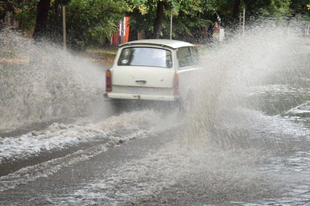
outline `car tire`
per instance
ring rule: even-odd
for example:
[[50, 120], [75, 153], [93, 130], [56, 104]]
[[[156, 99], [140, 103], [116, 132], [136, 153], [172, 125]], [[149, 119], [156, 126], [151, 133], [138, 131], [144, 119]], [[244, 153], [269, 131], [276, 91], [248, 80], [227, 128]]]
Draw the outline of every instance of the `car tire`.
[[179, 113], [182, 115], [188, 114], [188, 112], [192, 109], [193, 105], [194, 98], [192, 92], [189, 92], [186, 96], [186, 98], [182, 99], [180, 99], [179, 106]]

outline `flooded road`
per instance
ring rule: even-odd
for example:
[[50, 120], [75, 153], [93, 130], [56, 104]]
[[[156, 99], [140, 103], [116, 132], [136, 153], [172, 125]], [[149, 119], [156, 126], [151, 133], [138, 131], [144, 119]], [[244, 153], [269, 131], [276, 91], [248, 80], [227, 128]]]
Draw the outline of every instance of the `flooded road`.
[[[54, 123], [46, 128], [14, 136], [0, 138], [0, 166], [2, 171], [4, 163], [16, 161], [22, 162], [31, 159], [36, 160], [46, 154], [56, 154], [66, 150], [66, 153], [23, 166], [0, 176], [0, 205], [202, 205], [274, 205], [310, 205], [310, 108], [309, 104], [310, 90], [310, 44], [308, 40], [284, 36], [270, 37], [266, 34], [261, 36], [256, 33], [247, 39], [224, 46], [213, 53], [202, 57], [201, 64], [206, 67], [197, 77], [196, 86], [200, 88], [194, 106], [187, 115], [181, 116], [174, 110], [158, 111], [151, 108], [108, 115], [104, 118], [95, 120], [89, 117], [84, 117], [72, 123]], [[56, 99], [63, 110], [55, 110], [48, 100], [54, 93], [75, 91], [77, 95], [82, 94], [88, 87], [78, 87], [86, 81], [80, 77], [64, 90], [55, 90], [47, 85], [43, 89], [46, 96], [35, 93], [42, 104], [33, 103], [33, 109], [41, 107], [42, 118], [51, 117], [59, 111], [67, 111], [70, 115], [76, 111], [71, 107], [73, 99]], [[95, 94], [102, 84], [98, 81], [91, 85], [92, 91], [87, 94]], [[8, 98], [4, 101], [5, 105], [1, 111], [5, 111], [13, 100]], [[17, 105], [30, 105], [18, 98]], [[11, 123], [18, 119], [23, 121], [23, 116], [13, 118]], [[35, 119], [41, 116], [34, 113], [31, 117]], [[53, 112], [47, 113], [43, 104]], [[76, 97], [81, 105], [83, 98]], [[98, 107], [100, 111], [104, 113], [104, 108]], [[7, 79], [6, 87], [10, 88]], [[2, 90], [3, 94], [10, 94]]]
[[[151, 128], [145, 124], [144, 130], [123, 130], [119, 134], [115, 133], [114, 142], [100, 142], [95, 146], [89, 147], [67, 155], [25, 168], [1, 177], [1, 194], [0, 199], [1, 205], [308, 205], [310, 197], [309, 179], [310, 147], [309, 130], [300, 124], [278, 116], [266, 116], [260, 112], [246, 109], [236, 109], [233, 114], [239, 121], [232, 120], [221, 123], [218, 128], [214, 128], [203, 135], [194, 137], [190, 139], [184, 137], [184, 131], [180, 126], [168, 128], [166, 124], [151, 123]], [[150, 111], [143, 113], [153, 115]]]

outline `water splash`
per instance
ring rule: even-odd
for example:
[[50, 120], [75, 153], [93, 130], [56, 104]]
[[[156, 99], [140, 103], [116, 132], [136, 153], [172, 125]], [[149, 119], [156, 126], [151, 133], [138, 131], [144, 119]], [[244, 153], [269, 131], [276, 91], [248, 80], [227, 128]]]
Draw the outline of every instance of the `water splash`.
[[42, 42], [38, 44], [34, 44], [31, 39], [23, 37], [10, 31], [0, 32], [0, 43], [1, 41], [0, 56], [1, 60], [0, 65], [0, 101], [1, 105], [0, 110], [0, 130], [6, 130], [27, 124], [66, 118], [88, 115], [95, 100], [102, 97], [104, 86], [104, 69], [99, 66], [75, 56], [48, 42]]
[[[309, 152], [305, 145], [310, 146], [307, 137], [309, 130], [302, 125], [294, 124], [280, 115], [284, 112], [304, 102], [309, 96], [309, 92], [304, 92], [296, 96], [297, 91], [305, 91], [300, 88], [309, 88], [310, 84], [308, 70], [310, 49], [308, 45], [309, 40], [300, 36], [297, 30], [291, 28], [289, 36], [285, 27], [271, 25], [263, 26], [259, 25], [247, 31], [245, 38], [236, 37], [233, 41], [221, 44], [218, 48], [202, 59], [203, 70], [193, 77], [187, 85], [194, 85], [195, 91], [195, 100], [192, 108], [185, 121], [181, 141], [188, 150], [188, 155], [192, 155], [194, 159], [203, 161], [209, 156], [214, 157], [206, 162], [203, 167], [197, 167], [196, 162], [191, 163], [190, 167], [195, 168], [198, 173], [203, 174], [208, 171], [213, 162], [231, 160], [228, 164], [221, 164], [217, 169], [221, 171], [214, 176], [215, 179], [224, 180], [215, 190], [219, 192], [210, 196], [211, 203], [213, 198], [216, 204], [219, 197], [224, 201], [226, 197], [229, 201], [245, 199], [259, 199], [268, 198], [270, 194], [274, 199], [284, 194], [284, 188], [289, 191], [291, 186], [302, 180], [303, 176], [296, 175], [295, 183], [288, 182], [284, 176], [270, 172], [262, 173], [261, 168], [270, 157], [277, 157], [281, 159], [293, 156], [296, 150]], [[266, 96], [256, 93], [258, 98], [253, 99], [253, 88], [268, 87], [273, 87], [280, 84], [282, 88], [293, 87], [297, 88], [295, 94], [284, 98], [275, 98], [276, 92], [271, 94], [275, 96]], [[236, 166], [240, 164], [244, 165], [244, 171], [229, 166], [230, 164]], [[210, 180], [202, 181], [198, 178], [197, 182], [201, 182], [202, 186], [213, 182]], [[221, 196], [224, 190], [231, 187], [231, 191], [227, 191], [228, 196]], [[259, 188], [259, 191], [251, 192], [251, 186]], [[237, 185], [231, 185], [232, 181], [238, 181]], [[214, 153], [214, 148], [218, 148], [218, 152]], [[238, 197], [238, 191], [244, 195]], [[273, 162], [267, 167], [274, 167]], [[289, 169], [282, 167], [283, 172]], [[217, 160], [221, 156], [224, 160]], [[181, 184], [186, 188], [188, 184]], [[230, 159], [233, 155], [236, 159]], [[228, 175], [231, 178], [225, 179]], [[275, 193], [270, 193], [271, 189]], [[210, 192], [207, 188], [206, 193]]]
[[[262, 103], [261, 99], [256, 100], [256, 102], [248, 101], [249, 90], [260, 85], [285, 85], [290, 84], [305, 74], [306, 70], [306, 66], [309, 61], [307, 54], [310, 48], [302, 48], [306, 41], [306, 39], [300, 37], [298, 32], [291, 28], [289, 36], [286, 27], [270, 25], [264, 27], [258, 25], [247, 31], [245, 38], [237, 37], [232, 41], [222, 45], [210, 55], [202, 58], [203, 69], [192, 78], [189, 85], [194, 85], [195, 91], [195, 102], [187, 121], [187, 125], [188, 137], [206, 136], [209, 131], [221, 127], [221, 123], [231, 118], [238, 122], [238, 116], [233, 112], [234, 108], [242, 107], [249, 108], [254, 108]], [[304, 99], [297, 101], [287, 101], [288, 109], [301, 103]], [[273, 108], [279, 114], [284, 111], [279, 111]], [[307, 84], [302, 86], [306, 87], [310, 83], [305, 81]], [[304, 54], [300, 55], [301, 49]]]

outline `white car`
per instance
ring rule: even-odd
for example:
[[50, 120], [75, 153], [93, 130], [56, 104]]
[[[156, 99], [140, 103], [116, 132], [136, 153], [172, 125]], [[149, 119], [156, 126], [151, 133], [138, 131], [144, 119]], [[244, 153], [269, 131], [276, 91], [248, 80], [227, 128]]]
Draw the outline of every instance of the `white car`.
[[106, 94], [104, 95], [106, 99], [112, 100], [116, 103], [126, 100], [145, 101], [178, 102], [184, 102], [190, 98], [192, 90], [188, 82], [192, 71], [199, 69], [197, 65], [199, 60], [197, 49], [194, 45], [186, 42], [174, 40], [157, 40], [141, 40], [133, 41], [120, 45], [112, 68], [106, 71]]

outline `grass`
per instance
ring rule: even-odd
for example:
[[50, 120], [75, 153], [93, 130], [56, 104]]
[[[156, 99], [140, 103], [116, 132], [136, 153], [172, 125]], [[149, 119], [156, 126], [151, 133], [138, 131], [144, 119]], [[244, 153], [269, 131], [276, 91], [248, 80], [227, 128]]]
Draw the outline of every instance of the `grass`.
[[90, 59], [91, 61], [98, 62], [98, 63], [107, 65], [112, 66], [113, 63], [117, 52], [118, 47], [104, 47], [106, 48], [98, 49], [90, 49], [85, 52], [83, 56]]
[[[77, 54], [83, 58], [87, 59], [90, 61], [94, 62], [108, 66], [112, 66], [113, 63], [117, 52], [118, 47], [114, 47], [110, 46], [112, 47], [106, 47], [99, 49], [89, 49]], [[14, 53], [2, 52], [3, 54], [0, 53], [0, 64], [7, 63], [12, 63], [16, 64], [23, 63], [29, 63], [29, 57], [25, 55], [23, 56], [17, 55]]]

